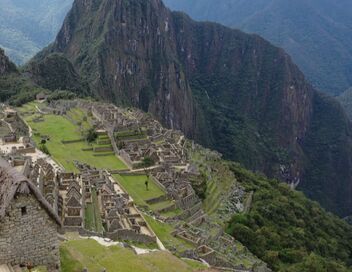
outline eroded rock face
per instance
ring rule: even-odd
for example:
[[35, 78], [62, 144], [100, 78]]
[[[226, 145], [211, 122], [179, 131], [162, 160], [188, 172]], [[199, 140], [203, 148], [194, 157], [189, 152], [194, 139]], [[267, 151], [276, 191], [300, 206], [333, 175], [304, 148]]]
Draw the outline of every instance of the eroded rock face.
[[17, 71], [17, 70], [14, 64], [10, 62], [8, 58], [5, 54], [3, 49], [0, 48], [0, 76], [2, 76], [9, 73]]
[[[132, 104], [152, 113], [159, 118], [162, 122], [170, 127], [184, 130], [190, 137], [195, 126], [194, 118], [194, 107], [191, 90], [181, 64], [178, 59], [176, 47], [176, 34], [172, 22], [172, 15], [163, 5], [161, 1], [76, 1], [61, 30], [52, 49], [63, 53], [69, 58], [80, 73], [87, 75], [89, 81], [100, 97], [113, 102]], [[89, 45], [85, 42], [89, 40]]]
[[[349, 122], [332, 101], [328, 102], [307, 83], [303, 75], [285, 52], [256, 35], [250, 35], [215, 24], [193, 22], [186, 14], [170, 12], [159, 0], [76, 0], [53, 45], [40, 54], [34, 61], [41, 62], [54, 53], [58, 53], [72, 63], [73, 72], [89, 83], [90, 88], [97, 96], [115, 103], [135, 106], [151, 113], [165, 125], [174, 129], [179, 129], [202, 144], [222, 152], [226, 158], [241, 162], [246, 167], [286, 181], [294, 186], [298, 185], [314, 199], [320, 200], [323, 206], [342, 215], [352, 212], [352, 206], [347, 204], [352, 200], [352, 173], [346, 172], [342, 173], [331, 158], [340, 152], [342, 147], [351, 152], [343, 153], [339, 165], [352, 166], [352, 150]], [[328, 144], [320, 139], [324, 136], [320, 128], [341, 139], [334, 145], [332, 136], [328, 143], [330, 156], [322, 163], [316, 155]], [[332, 114], [337, 113], [337, 122], [345, 129], [335, 130], [336, 120], [322, 123], [324, 107]], [[310, 185], [312, 179], [314, 184], [313, 192]], [[343, 201], [338, 197], [343, 193]], [[325, 182], [318, 183], [323, 177]], [[331, 191], [332, 184], [335, 189]]]

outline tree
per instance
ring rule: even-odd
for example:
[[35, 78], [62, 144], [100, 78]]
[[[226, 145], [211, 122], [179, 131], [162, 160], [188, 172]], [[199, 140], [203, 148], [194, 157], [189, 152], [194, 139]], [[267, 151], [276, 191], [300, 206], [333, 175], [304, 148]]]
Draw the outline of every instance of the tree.
[[40, 144], [39, 149], [39, 150], [48, 155], [50, 155], [50, 153], [46, 145], [44, 144]]
[[153, 159], [151, 157], [147, 156], [143, 158], [142, 163], [143, 167], [147, 168], [153, 166], [155, 163]]
[[90, 143], [95, 141], [98, 137], [98, 135], [95, 129], [96, 128], [90, 128], [88, 131], [86, 138], [86, 140]]

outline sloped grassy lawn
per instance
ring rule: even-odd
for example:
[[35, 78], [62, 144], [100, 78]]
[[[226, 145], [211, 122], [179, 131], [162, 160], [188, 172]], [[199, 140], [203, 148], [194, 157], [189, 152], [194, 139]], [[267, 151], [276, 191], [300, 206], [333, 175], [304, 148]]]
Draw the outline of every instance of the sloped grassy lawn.
[[195, 246], [188, 242], [173, 236], [173, 235], [170, 234], [174, 231], [174, 227], [172, 225], [158, 221], [147, 215], [144, 215], [144, 217], [147, 222], [154, 232], [164, 245], [167, 248], [176, 248], [178, 252], [182, 252], [188, 249], [190, 249], [195, 248], [193, 247]]
[[[152, 180], [154, 179], [149, 178], [148, 190], [146, 190], [145, 182], [147, 179], [146, 175], [128, 176], [130, 175], [113, 175], [114, 179], [118, 181], [122, 186], [131, 196], [136, 204], [140, 206], [146, 206], [152, 210], [155, 211], [171, 206], [173, 203], [172, 201], [168, 200], [153, 204], [147, 204], [146, 200], [157, 197], [165, 195], [164, 191]], [[172, 217], [180, 214], [183, 212], [178, 208], [161, 214], [167, 217]]]
[[149, 199], [161, 196], [165, 194], [154, 182], [150, 177], [149, 179], [148, 190], [146, 190], [145, 181], [147, 180], [147, 176], [145, 175], [132, 176], [126, 175], [112, 175], [122, 185], [124, 189], [128, 191], [128, 192], [134, 200], [137, 205], [143, 205], [141, 206], [149, 205], [145, 201]]
[[53, 115], [43, 115], [44, 122], [34, 122], [33, 120], [34, 116], [27, 116], [25, 119], [32, 129], [34, 134], [33, 139], [39, 145], [42, 135], [46, 135], [50, 137], [50, 140], [46, 144], [53, 158], [58, 162], [68, 171], [78, 172], [73, 163], [74, 160], [86, 163], [98, 168], [115, 169], [125, 169], [127, 168], [122, 161], [120, 161], [114, 154], [96, 157], [92, 151], [83, 151], [82, 148], [87, 148], [91, 147], [84, 141], [75, 143], [64, 144], [60, 141], [65, 140], [76, 140], [83, 137], [80, 132], [78, 127], [63, 116]]
[[178, 258], [167, 252], [161, 252], [161, 251], [148, 254], [139, 255], [135, 255], [133, 251], [117, 246], [105, 247], [93, 240], [89, 239], [82, 240], [74, 240], [63, 243], [60, 247], [62, 272], [81, 272], [85, 266], [89, 272], [101, 272], [104, 268], [110, 272], [130, 272], [134, 271], [143, 272], [187, 272], [198, 271], [204, 267], [200, 265], [186, 262]]

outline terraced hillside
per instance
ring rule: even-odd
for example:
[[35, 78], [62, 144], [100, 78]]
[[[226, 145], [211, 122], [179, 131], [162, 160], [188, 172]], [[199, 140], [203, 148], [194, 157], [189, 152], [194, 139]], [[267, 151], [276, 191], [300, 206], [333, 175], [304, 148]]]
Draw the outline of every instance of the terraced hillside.
[[[65, 137], [58, 131], [50, 135], [35, 135], [38, 131], [33, 130], [33, 136], [38, 146], [42, 145], [42, 136], [46, 139], [46, 146], [55, 160], [66, 164], [70, 167], [72, 159], [89, 160], [95, 166], [101, 165], [105, 157], [94, 161], [94, 148], [100, 145], [107, 146], [113, 145], [116, 137], [119, 147], [116, 159], [125, 152], [124, 159], [130, 159], [133, 163], [120, 170], [112, 168], [108, 177], [115, 179], [117, 187], [125, 193], [135, 206], [135, 210], [140, 211], [147, 227], [157, 236], [157, 242], [137, 244], [139, 248], [152, 249], [159, 248], [160, 252], [154, 254], [164, 254], [163, 250], [167, 249], [177, 257], [190, 257], [198, 260], [204, 258], [215, 267], [226, 265], [231, 268], [240, 268], [246, 271], [270, 271], [265, 264], [275, 271], [301, 272], [308, 264], [312, 271], [333, 272], [351, 272], [352, 236], [352, 227], [342, 220], [324, 210], [316, 203], [309, 200], [301, 193], [295, 192], [287, 185], [247, 171], [242, 166], [223, 160], [220, 154], [189, 141], [179, 132], [166, 129], [148, 115], [134, 109], [122, 109], [108, 104], [79, 101], [72, 102], [62, 101], [52, 105], [32, 103], [20, 108], [20, 115], [34, 128], [40, 129], [40, 124], [45, 123], [47, 118], [58, 118], [57, 125], [66, 124], [60, 128], [68, 131], [69, 140], [84, 134], [81, 130], [91, 129], [85, 122], [97, 120], [100, 126], [95, 129], [95, 141], [90, 147], [89, 155], [81, 157], [77, 154], [67, 153], [66, 157], [60, 157], [61, 153], [56, 151], [55, 147], [73, 148], [81, 147], [81, 141], [64, 144], [58, 140], [51, 145], [51, 137]], [[82, 241], [71, 241], [62, 244], [62, 264], [66, 271], [78, 271], [84, 263], [94, 271], [114, 265], [118, 258], [115, 253], [130, 254], [119, 248], [102, 248], [88, 240]], [[91, 205], [86, 206], [87, 216], [84, 223], [87, 229], [104, 235], [107, 224], [102, 221], [101, 205], [93, 189]], [[178, 258], [175, 266], [181, 271], [193, 271], [194, 267], [185, 264]], [[58, 109], [63, 109], [62, 105], [66, 105], [64, 114], [56, 115]], [[111, 133], [110, 128], [114, 122], [118, 133]], [[161, 268], [165, 264], [154, 263], [156, 272]], [[146, 154], [150, 154], [148, 166], [144, 164]], [[176, 259], [165, 258], [169, 265]], [[97, 248], [105, 254], [96, 254]], [[129, 241], [124, 241], [129, 245], [137, 245]], [[149, 260], [144, 265], [149, 270]], [[135, 266], [129, 266], [125, 269], [135, 269]], [[139, 264], [139, 257], [135, 257], [136, 263]], [[215, 258], [209, 258], [209, 254], [214, 254]], [[124, 128], [119, 130], [119, 124]]]
[[73, 241], [66, 242], [61, 246], [62, 264], [62, 272], [79, 272], [85, 267], [92, 272], [101, 272], [104, 268], [108, 271], [117, 271], [117, 266], [119, 272], [129, 272], [133, 271], [146, 272], [184, 272], [207, 271], [207, 267], [199, 262], [188, 260], [182, 260], [167, 252], [154, 252], [149, 254], [137, 255], [131, 250], [117, 246], [105, 247], [92, 240], [75, 240]]
[[25, 120], [31, 128], [33, 133], [33, 139], [38, 146], [41, 146], [43, 139], [47, 139], [45, 145], [50, 153], [58, 163], [64, 167], [66, 171], [71, 171], [76, 172], [78, 171], [74, 164], [75, 161], [80, 161], [101, 169], [126, 169], [124, 163], [115, 156], [112, 151], [102, 152], [98, 149], [101, 147], [111, 146], [111, 144], [101, 144], [102, 139], [108, 139], [107, 135], [99, 135], [95, 143], [87, 143], [85, 138], [88, 129], [92, 127], [91, 119], [83, 109], [76, 109], [69, 111], [66, 115], [48, 114], [41, 114], [39, 107], [46, 107], [37, 103], [29, 103], [20, 108], [21, 113]]

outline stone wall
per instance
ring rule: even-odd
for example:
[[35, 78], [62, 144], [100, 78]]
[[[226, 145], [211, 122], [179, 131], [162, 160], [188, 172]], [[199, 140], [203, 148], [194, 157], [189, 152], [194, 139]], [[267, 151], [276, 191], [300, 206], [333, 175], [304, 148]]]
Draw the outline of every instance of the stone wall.
[[155, 236], [151, 236], [140, 233], [137, 233], [133, 230], [126, 229], [122, 229], [114, 232], [110, 232], [106, 233], [106, 236], [109, 238], [113, 240], [117, 240], [121, 241], [122, 240], [127, 240], [142, 243], [148, 244], [157, 242], [156, 241], [156, 237]]
[[58, 226], [56, 222], [49, 216], [47, 212], [32, 195], [18, 195], [13, 201], [10, 207], [9, 212], [0, 223], [0, 263], [16, 265], [31, 263], [34, 265], [44, 265], [48, 267], [50, 272], [60, 267], [59, 242], [57, 231]]

